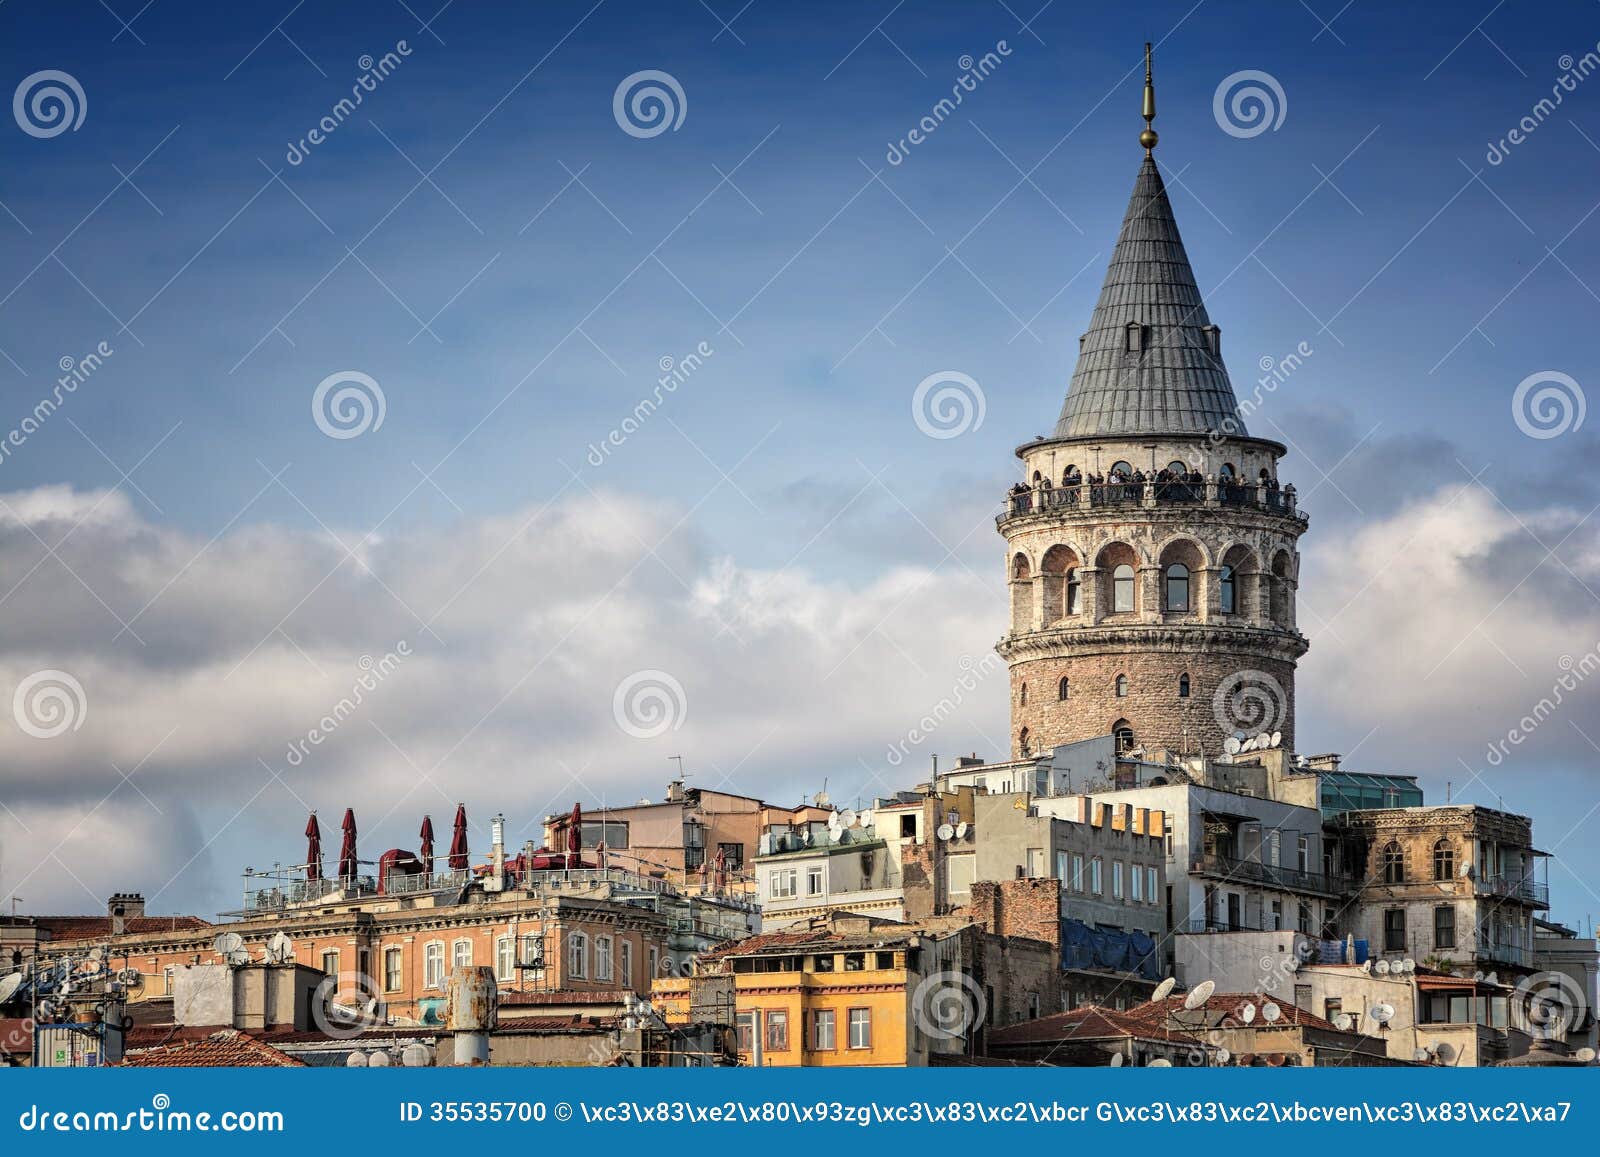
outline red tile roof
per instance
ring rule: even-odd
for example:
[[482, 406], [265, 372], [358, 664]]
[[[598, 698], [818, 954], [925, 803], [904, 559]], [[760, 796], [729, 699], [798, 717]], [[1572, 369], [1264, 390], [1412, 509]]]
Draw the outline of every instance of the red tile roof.
[[990, 1031], [990, 1045], [1009, 1046], [1081, 1040], [1132, 1037], [1149, 1040], [1166, 1040], [1197, 1044], [1198, 1038], [1193, 1034], [1166, 1024], [1159, 1018], [1141, 1018], [1127, 1012], [1094, 1006], [1084, 1007], [1011, 1025]]
[[304, 1067], [304, 1063], [246, 1034], [231, 1029], [212, 1033], [202, 1038], [185, 1040], [153, 1048], [128, 1053], [120, 1063], [128, 1067]]
[[[49, 932], [51, 942], [74, 941], [88, 939], [103, 939], [112, 936], [112, 922], [110, 916], [41, 916], [32, 918], [36, 926]], [[127, 917], [124, 921], [124, 934], [141, 935], [154, 935], [166, 932], [194, 931], [212, 927], [211, 923], [195, 915]]]
[[619, 990], [559, 990], [532, 992], [501, 992], [497, 1000], [501, 1006], [561, 1005], [610, 1004], [620, 1005], [626, 998], [626, 991]]

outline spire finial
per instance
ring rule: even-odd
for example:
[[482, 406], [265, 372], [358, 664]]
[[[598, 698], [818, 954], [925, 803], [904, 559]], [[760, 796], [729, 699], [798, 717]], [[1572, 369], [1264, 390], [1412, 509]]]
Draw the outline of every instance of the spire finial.
[[1155, 116], [1155, 105], [1152, 64], [1152, 44], [1148, 41], [1145, 46], [1145, 56], [1146, 72], [1142, 113], [1146, 126], [1139, 139], [1149, 157], [1159, 138], [1151, 125]]

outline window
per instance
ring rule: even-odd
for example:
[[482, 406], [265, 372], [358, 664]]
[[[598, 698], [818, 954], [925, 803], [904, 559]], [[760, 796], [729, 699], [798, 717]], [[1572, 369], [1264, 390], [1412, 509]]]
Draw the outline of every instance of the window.
[[568, 938], [567, 979], [585, 979], [587, 974], [588, 938], [584, 933], [572, 933]]
[[683, 828], [685, 869], [698, 869], [705, 861], [705, 827], [698, 823], [685, 823]]
[[1405, 882], [1406, 876], [1404, 850], [1398, 841], [1391, 840], [1383, 849], [1381, 855], [1381, 866], [1383, 882], [1391, 885]]
[[174, 991], [174, 984], [175, 970], [174, 966], [166, 966], [163, 971], [163, 986], [165, 995], [173, 995]]
[[1406, 946], [1405, 911], [1400, 908], [1391, 908], [1384, 911], [1384, 952], [1404, 951]]
[[1131, 464], [1126, 461], [1119, 460], [1112, 465], [1110, 472], [1110, 476], [1113, 481], [1125, 482], [1131, 480], [1134, 471]]
[[1436, 842], [1433, 851], [1433, 863], [1434, 879], [1440, 881], [1451, 880], [1456, 876], [1456, 855], [1454, 846], [1448, 839], [1441, 839]]
[[862, 951], [853, 953], [848, 953], [844, 955], [844, 971], [862, 971], [865, 967], [865, 955]]
[[1434, 948], [1439, 949], [1454, 949], [1456, 945], [1456, 912], [1454, 906], [1442, 905], [1434, 909]]
[[816, 1010], [812, 1013], [812, 1050], [817, 1051], [832, 1051], [836, 1048], [835, 1039], [835, 1011], [830, 1009]]
[[1131, 565], [1124, 563], [1115, 567], [1113, 573], [1113, 613], [1133, 612], [1134, 608], [1134, 570]]
[[779, 1052], [788, 1050], [788, 1012], [779, 1010], [770, 1010], [765, 1013], [765, 1048], [769, 1051]]
[[1055, 870], [1056, 878], [1061, 882], [1064, 890], [1068, 878], [1069, 864], [1069, 858], [1068, 853], [1058, 850], [1055, 854]]
[[1028, 727], [1023, 727], [1019, 734], [1019, 749], [1022, 755], [1026, 756], [1031, 754], [1030, 733]]
[[1124, 896], [1124, 865], [1122, 861], [1112, 861], [1112, 899], [1121, 900]]
[[1090, 862], [1089, 869], [1090, 891], [1097, 895], [1103, 895], [1103, 860], [1099, 857], [1095, 857]]
[[521, 963], [524, 967], [542, 970], [544, 966], [542, 937], [538, 935], [525, 935], [522, 939], [522, 948]]
[[1082, 610], [1081, 599], [1081, 578], [1078, 568], [1068, 569], [1067, 575], [1066, 598], [1066, 614], [1071, 615], [1080, 614]]
[[1119, 698], [1127, 697], [1128, 691], [1128, 680], [1126, 674], [1118, 674], [1115, 680], [1115, 695]]
[[430, 989], [442, 989], [444, 980], [444, 944], [438, 940], [424, 945], [424, 987]]
[[1138, 353], [1142, 350], [1143, 340], [1143, 327], [1137, 323], [1129, 323], [1126, 327], [1126, 351]]
[[727, 871], [739, 871], [743, 869], [744, 844], [736, 842], [730, 843], [722, 842], [717, 845]]
[[1024, 707], [1027, 705], [1028, 691], [1026, 682], [1022, 682], [1019, 687], [1019, 705]]
[[1065, 701], [1069, 699], [1070, 695], [1070, 687], [1068, 677], [1064, 676], [1059, 681], [1057, 690], [1058, 692], [1058, 700]]
[[1298, 838], [1297, 855], [1297, 868], [1301, 873], [1309, 872], [1310, 856], [1309, 837], [1301, 834]]
[[1118, 754], [1126, 753], [1135, 746], [1135, 739], [1133, 729], [1124, 722], [1112, 728]]
[[742, 1053], [750, 1054], [754, 1047], [754, 1038], [753, 1025], [755, 1014], [750, 1012], [741, 1012], [736, 1014], [737, 1049]]
[[1185, 699], [1189, 698], [1191, 694], [1191, 682], [1188, 674], [1181, 674], [1178, 683], [1178, 697]]
[[1181, 563], [1173, 563], [1167, 568], [1165, 586], [1166, 609], [1170, 612], [1185, 612], [1189, 610], [1190, 587], [1190, 573], [1188, 567]]
[[1039, 878], [1045, 874], [1045, 853], [1043, 849], [1035, 848], [1030, 848], [1026, 850], [1027, 862], [1027, 877], [1032, 878]]
[[910, 814], [900, 816], [900, 838], [905, 839], [914, 839], [917, 833], [917, 816]]
[[824, 869], [821, 865], [808, 867], [807, 872], [807, 895], [814, 896], [824, 894]]
[[631, 941], [621, 941], [619, 945], [619, 978], [625, 988], [633, 988], [635, 983], [634, 968], [634, 947]]
[[613, 940], [611, 936], [596, 936], [594, 942], [595, 980], [605, 982], [613, 981], [615, 977], [614, 965]]
[[1221, 568], [1219, 583], [1220, 595], [1220, 608], [1223, 614], [1235, 614], [1237, 605], [1235, 567], [1226, 565]]
[[608, 850], [626, 849], [628, 845], [628, 826], [627, 822], [584, 820], [580, 828], [580, 848], [594, 849], [602, 842]]
[[1324, 1019], [1337, 1026], [1339, 1022], [1339, 1018], [1342, 1014], [1342, 998], [1327, 998], [1324, 1002], [1324, 1010], [1323, 1015]]
[[1082, 854], [1073, 854], [1071, 861], [1071, 873], [1070, 880], [1071, 888], [1077, 892], [1082, 892], [1084, 887], [1084, 858]]
[[1312, 929], [1313, 914], [1311, 905], [1302, 900], [1299, 905], [1299, 932], [1310, 935]]
[[473, 948], [472, 941], [468, 939], [457, 939], [452, 946], [452, 967], [457, 970], [471, 968], [473, 961]]
[[1156, 868], [1145, 868], [1146, 877], [1147, 899], [1152, 903], [1156, 903], [1158, 899], [1158, 876]]
[[1229, 463], [1224, 463], [1219, 470], [1219, 478], [1225, 482], [1231, 484], [1236, 480], [1237, 471], [1233, 464]]
[[648, 979], [661, 975], [659, 959], [659, 948], [652, 946], [647, 949], [647, 956], [649, 971], [649, 975]]
[[797, 885], [797, 871], [793, 869], [782, 869], [769, 872], [769, 896], [774, 899], [792, 898], [796, 895]]
[[870, 1049], [872, 1044], [871, 1035], [871, 1010], [866, 1008], [853, 1008], [848, 1010], [849, 1049]]
[[1131, 870], [1131, 900], [1137, 904], [1144, 901], [1144, 870], [1137, 866], [1133, 866]]
[[509, 936], [497, 938], [495, 949], [495, 972], [497, 980], [504, 981], [514, 980], [516, 974], [515, 945], [515, 940]]
[[335, 949], [321, 953], [321, 968], [327, 976], [337, 977], [340, 971], [339, 964], [339, 952]]

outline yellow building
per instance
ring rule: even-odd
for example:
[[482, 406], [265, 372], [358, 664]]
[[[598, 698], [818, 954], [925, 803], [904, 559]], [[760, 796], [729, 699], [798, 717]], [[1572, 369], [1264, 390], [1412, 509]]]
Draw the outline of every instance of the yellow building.
[[973, 1054], [990, 1000], [976, 973], [982, 928], [957, 918], [905, 925], [840, 911], [809, 926], [760, 935], [703, 956], [696, 976], [659, 978], [652, 987], [653, 1003], [672, 1025], [731, 1017], [737, 1029], [740, 1064], [758, 1066], [922, 1066], [934, 1053]]

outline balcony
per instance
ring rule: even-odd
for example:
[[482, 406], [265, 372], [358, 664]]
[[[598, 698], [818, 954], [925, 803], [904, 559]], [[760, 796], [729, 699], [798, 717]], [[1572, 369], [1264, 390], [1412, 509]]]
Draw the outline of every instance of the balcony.
[[1473, 882], [1474, 895], [1498, 897], [1523, 903], [1535, 908], [1549, 910], [1549, 885], [1529, 877], [1488, 876], [1475, 878]]
[[1191, 864], [1191, 874], [1240, 883], [1248, 883], [1288, 891], [1309, 892], [1324, 896], [1336, 896], [1348, 890], [1351, 881], [1341, 876], [1330, 876], [1213, 853], [1207, 853], [1193, 857]]
[[1048, 512], [1067, 513], [1117, 507], [1144, 507], [1188, 506], [1253, 508], [1304, 520], [1304, 515], [1297, 511], [1294, 486], [1281, 489], [1261, 483], [1226, 484], [1213, 478], [1197, 482], [1181, 481], [1107, 482], [1054, 487], [1044, 486], [1008, 494], [1002, 512], [995, 517], [998, 526], [1012, 519]]

